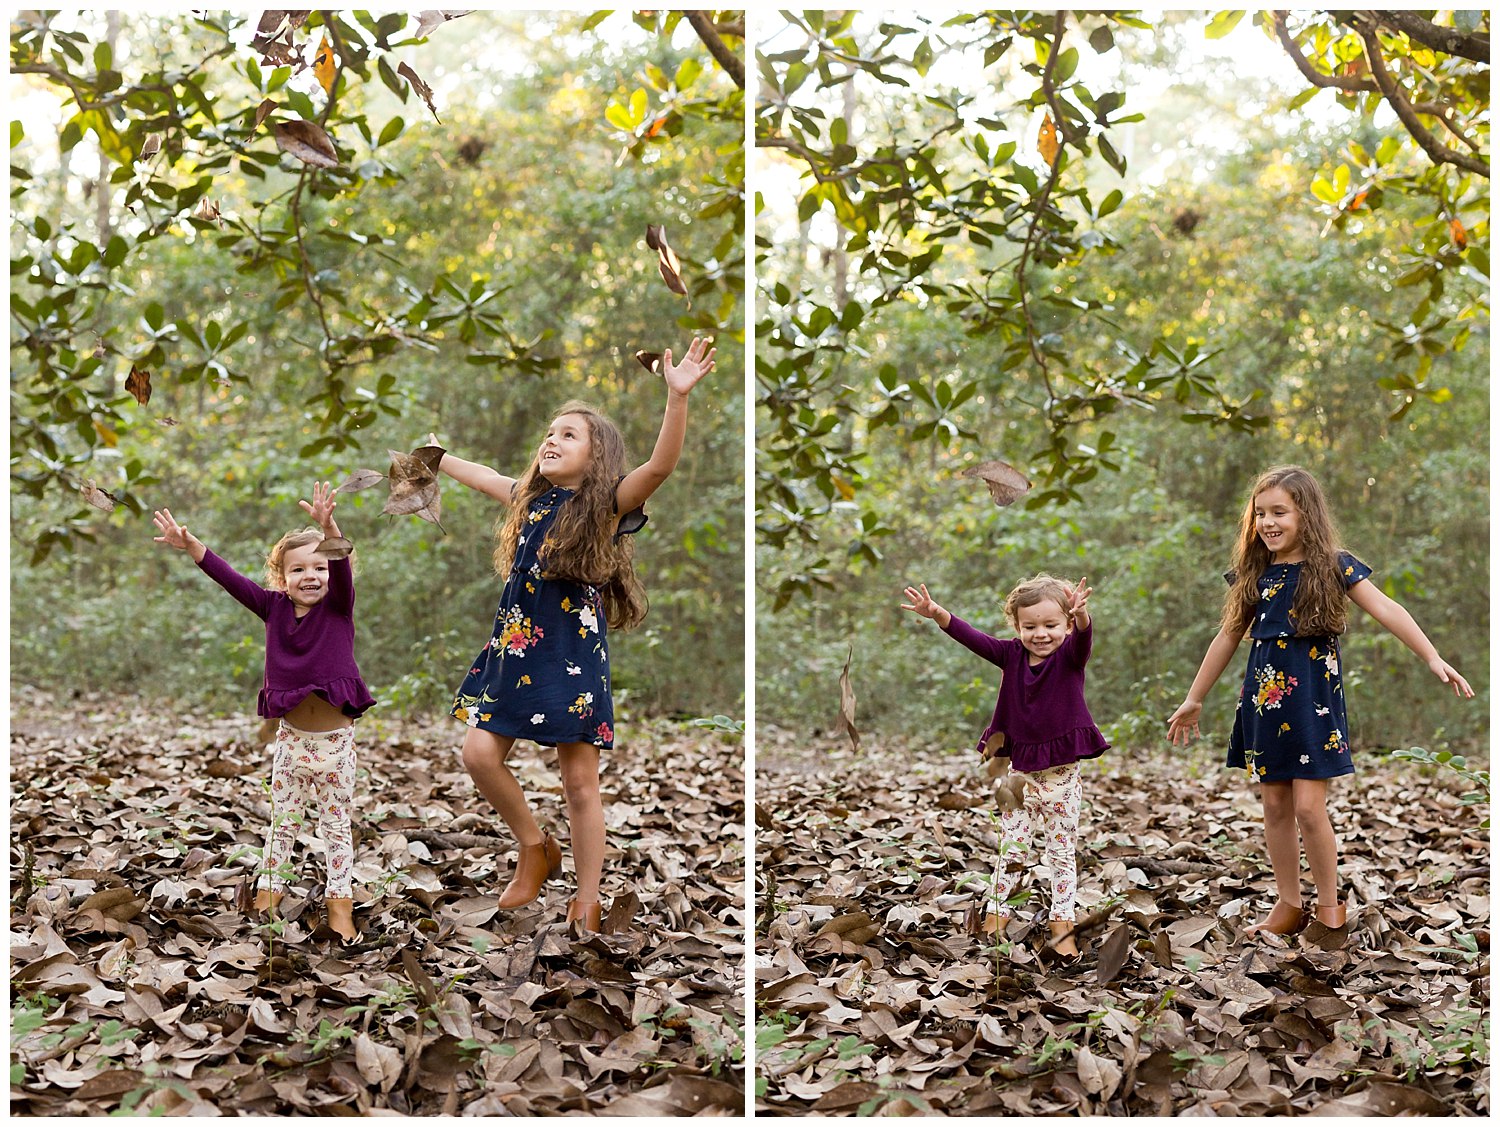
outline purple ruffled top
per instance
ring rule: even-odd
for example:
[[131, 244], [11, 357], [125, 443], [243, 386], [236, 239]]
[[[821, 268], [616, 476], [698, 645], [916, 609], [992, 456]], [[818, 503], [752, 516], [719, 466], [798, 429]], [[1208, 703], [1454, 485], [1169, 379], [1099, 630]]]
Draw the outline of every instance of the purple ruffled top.
[[284, 716], [314, 692], [347, 715], [356, 718], [376, 702], [362, 678], [354, 657], [354, 589], [349, 559], [329, 560], [329, 592], [301, 618], [296, 617], [295, 606], [286, 592], [264, 588], [239, 573], [210, 550], [199, 565], [205, 573], [266, 623], [266, 654], [263, 686], [256, 705], [259, 716], [272, 718]]
[[1017, 639], [1000, 639], [981, 632], [954, 614], [945, 632], [975, 653], [1001, 668], [1002, 679], [993, 717], [977, 743], [979, 751], [996, 731], [1005, 733], [1005, 746], [996, 753], [1010, 758], [1013, 771], [1039, 772], [1101, 755], [1109, 746], [1090, 714], [1084, 698], [1084, 669], [1091, 653], [1092, 625], [1069, 632], [1059, 647], [1034, 667], [1023, 644]]

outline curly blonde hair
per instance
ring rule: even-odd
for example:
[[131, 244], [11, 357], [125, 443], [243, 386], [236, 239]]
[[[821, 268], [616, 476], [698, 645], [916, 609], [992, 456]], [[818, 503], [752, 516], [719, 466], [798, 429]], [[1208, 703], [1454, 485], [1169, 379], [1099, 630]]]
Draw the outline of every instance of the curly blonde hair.
[[1338, 562], [1340, 537], [1323, 492], [1315, 477], [1298, 465], [1280, 465], [1267, 470], [1255, 480], [1242, 516], [1231, 564], [1231, 585], [1224, 602], [1221, 624], [1229, 633], [1243, 634], [1253, 620], [1260, 598], [1258, 580], [1271, 564], [1271, 553], [1257, 533], [1255, 513], [1256, 498], [1269, 489], [1281, 488], [1290, 496], [1298, 515], [1298, 541], [1304, 556], [1290, 618], [1298, 636], [1323, 636], [1341, 634], [1347, 628], [1346, 592]]
[[[320, 528], [311, 526], [285, 533], [272, 547], [266, 558], [265, 564], [266, 586], [272, 590], [285, 591], [284, 559], [287, 552], [311, 545], [315, 546], [324, 540], [325, 536]], [[351, 552], [349, 559], [352, 570], [355, 562], [355, 554]]]
[[[589, 459], [584, 479], [569, 502], [562, 506], [543, 545], [540, 560], [544, 576], [590, 585], [599, 589], [607, 622], [611, 629], [628, 630], [644, 620], [648, 607], [644, 586], [635, 572], [633, 536], [615, 536], [617, 519], [615, 490], [626, 469], [627, 458], [623, 438], [617, 426], [592, 406], [577, 400], [565, 403], [553, 417], [574, 414], [584, 418], [589, 432]], [[539, 449], [513, 489], [510, 509], [498, 526], [493, 562], [497, 575], [508, 575], [525, 519], [533, 501], [551, 488], [551, 483], [541, 474]]]
[[1073, 615], [1067, 585], [1063, 580], [1045, 573], [1041, 573], [1017, 585], [1008, 595], [1004, 604], [1004, 612], [1013, 628], [1018, 628], [1018, 617], [1021, 610], [1048, 600], [1055, 601], [1072, 627]]

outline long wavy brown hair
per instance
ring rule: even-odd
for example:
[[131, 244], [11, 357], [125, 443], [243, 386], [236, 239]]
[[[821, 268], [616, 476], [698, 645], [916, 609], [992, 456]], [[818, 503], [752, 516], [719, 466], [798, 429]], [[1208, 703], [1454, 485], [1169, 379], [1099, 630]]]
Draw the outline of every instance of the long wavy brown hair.
[[1298, 513], [1299, 542], [1304, 555], [1290, 619], [1298, 636], [1322, 636], [1340, 634], [1347, 628], [1346, 592], [1338, 564], [1340, 538], [1321, 487], [1310, 473], [1297, 465], [1275, 466], [1260, 475], [1253, 486], [1243, 514], [1233, 555], [1231, 586], [1225, 600], [1221, 622], [1225, 629], [1242, 635], [1255, 617], [1260, 598], [1258, 580], [1271, 564], [1271, 553], [1257, 533], [1255, 515], [1256, 498], [1267, 490], [1280, 487], [1288, 493]]
[[[539, 561], [546, 577], [588, 584], [599, 589], [607, 622], [611, 629], [628, 630], [644, 620], [648, 607], [645, 590], [635, 571], [633, 535], [616, 537], [615, 493], [618, 481], [626, 473], [627, 457], [622, 435], [613, 422], [585, 402], [568, 401], [553, 416], [572, 414], [584, 417], [589, 433], [589, 459], [585, 477], [573, 497], [562, 506], [541, 549]], [[513, 489], [510, 510], [497, 525], [496, 546], [493, 557], [496, 572], [503, 576], [510, 572], [524, 521], [533, 501], [553, 487], [540, 471], [540, 447]]]

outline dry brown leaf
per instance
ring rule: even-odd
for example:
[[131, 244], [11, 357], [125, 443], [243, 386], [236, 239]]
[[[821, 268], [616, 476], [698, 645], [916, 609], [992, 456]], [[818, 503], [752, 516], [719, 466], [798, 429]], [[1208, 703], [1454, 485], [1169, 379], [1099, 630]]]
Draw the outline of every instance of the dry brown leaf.
[[440, 120], [435, 107], [432, 90], [426, 83], [404, 60], [397, 68], [397, 74], [406, 79], [413, 89], [417, 92], [434, 116], [435, 120]]
[[859, 734], [854, 724], [856, 698], [849, 675], [850, 665], [852, 661], [852, 645], [842, 669], [839, 681], [840, 693], [840, 708], [838, 722], [840, 729], [846, 733], [855, 752], [859, 750]]
[[680, 295], [687, 296], [687, 288], [681, 276], [681, 269], [678, 257], [665, 236], [664, 227], [660, 225], [648, 224], [646, 230], [646, 242], [649, 248], [657, 252], [659, 272], [670, 290]]
[[414, 515], [441, 527], [439, 486], [436, 475], [424, 462], [413, 455], [391, 450], [389, 454], [392, 460], [389, 475], [390, 495], [381, 513], [388, 515]]
[[658, 375], [662, 374], [663, 353], [654, 351], [640, 350], [634, 354], [636, 360], [650, 372]]
[[303, 163], [322, 168], [336, 168], [339, 164], [335, 147], [323, 128], [314, 122], [299, 119], [290, 121], [277, 121], [272, 127], [278, 147]]
[[413, 34], [418, 38], [425, 38], [436, 28], [446, 22], [468, 14], [473, 10], [423, 10], [418, 13], [418, 26]]
[[329, 559], [346, 559], [352, 554], [353, 548], [352, 542], [346, 538], [340, 537], [329, 537], [320, 541], [314, 550]]
[[993, 460], [963, 469], [961, 476], [980, 479], [984, 481], [995, 504], [1002, 507], [1012, 504], [1030, 489], [1031, 483], [1025, 476], [1003, 461]]
[[335, 488], [334, 493], [348, 493], [368, 488], [385, 479], [386, 475], [374, 470], [361, 468], [356, 470]]
[[98, 487], [93, 478], [86, 480], [80, 488], [80, 493], [84, 501], [89, 505], [99, 510], [107, 513], [113, 511], [118, 503], [115, 497], [109, 492]]
[[258, 130], [265, 120], [268, 115], [277, 108], [277, 104], [273, 99], [267, 98], [261, 101], [255, 112], [253, 130]]
[[144, 406], [149, 402], [152, 392], [150, 372], [133, 365], [125, 383], [125, 390], [135, 398], [138, 403]]

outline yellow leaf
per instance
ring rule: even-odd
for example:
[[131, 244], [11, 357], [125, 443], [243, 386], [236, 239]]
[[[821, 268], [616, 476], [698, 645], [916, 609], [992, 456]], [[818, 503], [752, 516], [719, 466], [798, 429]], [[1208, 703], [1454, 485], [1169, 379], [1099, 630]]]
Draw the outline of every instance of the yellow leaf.
[[1038, 146], [1041, 153], [1050, 165], [1055, 165], [1056, 159], [1060, 149], [1056, 126], [1050, 114], [1045, 117], [1040, 129], [1038, 139]]
[[92, 420], [93, 427], [100, 441], [106, 446], [112, 448], [116, 447], [118, 442], [118, 434], [107, 425], [96, 419]]
[[832, 478], [833, 483], [843, 500], [848, 501], [853, 500], [855, 496], [855, 490], [852, 484], [835, 475]]
[[1449, 228], [1450, 237], [1454, 245], [1461, 249], [1465, 247], [1467, 243], [1467, 236], [1465, 228], [1459, 219], [1455, 218], [1450, 221]]
[[336, 57], [331, 46], [325, 36], [318, 50], [314, 64], [315, 75], [327, 94], [331, 94], [337, 71]]

